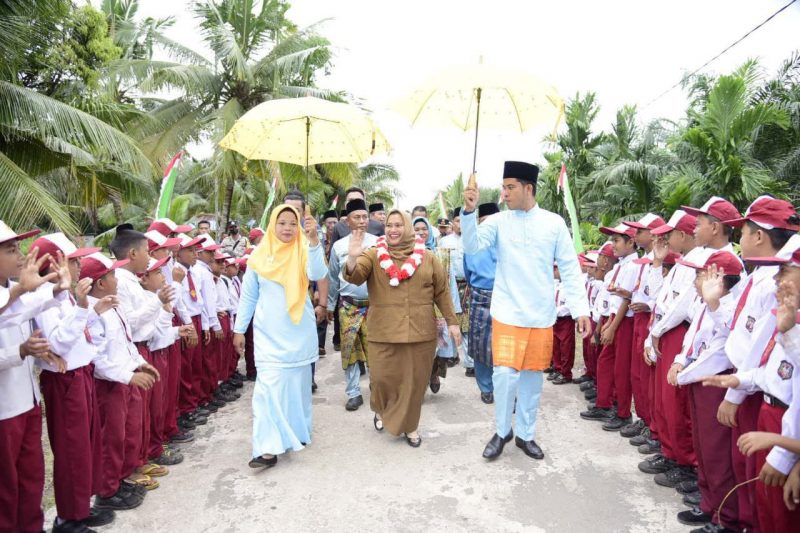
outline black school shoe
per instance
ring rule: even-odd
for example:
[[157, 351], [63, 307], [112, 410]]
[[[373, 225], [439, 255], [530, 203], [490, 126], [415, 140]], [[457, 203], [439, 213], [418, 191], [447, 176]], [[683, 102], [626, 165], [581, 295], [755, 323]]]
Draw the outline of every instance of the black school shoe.
[[618, 431], [631, 423], [631, 417], [622, 418], [615, 416], [606, 422], [605, 422], [602, 427], [603, 430], [611, 432]]
[[475, 369], [473, 368], [468, 368], [466, 369], [465, 370], [465, 376], [470, 377], [475, 377]]
[[52, 530], [53, 533], [96, 533], [95, 530], [91, 529], [81, 521], [70, 520], [68, 521], [64, 521], [59, 524], [54, 523]]
[[640, 418], [634, 422], [624, 427], [620, 431], [620, 436], [626, 438], [632, 438], [639, 435], [644, 431], [646, 427], [644, 421]]
[[645, 455], [655, 454], [659, 454], [661, 451], [661, 444], [658, 440], [651, 439], [645, 444], [638, 447], [638, 452]]
[[546, 379], [549, 381], [553, 381], [557, 378], [561, 376], [561, 374], [556, 371], [550, 372]]
[[640, 471], [649, 474], [659, 474], [667, 472], [678, 466], [674, 461], [668, 459], [661, 454], [657, 454], [639, 463], [638, 467]]
[[584, 392], [584, 396], [587, 401], [591, 401], [596, 400], [597, 396], [597, 392], [595, 388], [592, 388]]
[[180, 431], [170, 439], [170, 443], [179, 444], [188, 443], [194, 441], [195, 439], [194, 435], [188, 431]]
[[693, 492], [697, 492], [699, 489], [697, 480], [687, 480], [689, 481], [684, 481], [677, 484], [675, 488], [678, 493], [683, 494], [688, 494]]
[[489, 393], [481, 393], [481, 401], [486, 404], [490, 404], [494, 403], [494, 396], [492, 392], [487, 392]]
[[177, 424], [180, 430], [184, 431], [184, 432], [196, 429], [197, 425], [193, 422], [184, 416], [180, 416], [177, 421]]
[[277, 464], [278, 460], [277, 456], [273, 456], [272, 458], [268, 459], [263, 458], [262, 456], [258, 456], [251, 459], [247, 465], [251, 468], [269, 468], [273, 467]]
[[649, 428], [645, 426], [643, 430], [637, 435], [629, 439], [629, 443], [633, 446], [639, 447], [640, 446], [647, 443], [651, 440], [651, 432]]
[[704, 526], [704, 527], [696, 529], [691, 530], [690, 533], [739, 533], [738, 531], [727, 528], [717, 524], [709, 523]]
[[544, 373], [549, 374], [554, 372], [555, 370], [554, 366], [552, 365], [543, 370]]
[[596, 387], [594, 380], [591, 378], [581, 383], [580, 384], [580, 388], [579, 386], [580, 391], [584, 392], [588, 390]]
[[573, 383], [580, 385], [581, 385], [588, 382], [593, 382], [593, 378], [587, 375], [583, 375], [573, 380]]
[[692, 467], [681, 465], [664, 472], [657, 474], [654, 478], [655, 483], [661, 486], [672, 488], [675, 488], [679, 482], [696, 480], [697, 476]]
[[94, 507], [100, 510], [109, 510], [118, 511], [134, 509], [140, 506], [143, 502], [143, 498], [125, 489], [120, 484], [120, 489], [113, 495], [111, 497], [105, 498], [98, 496], [95, 498]]
[[562, 385], [572, 383], [572, 379], [571, 378], [567, 378], [563, 375], [559, 375], [559, 376], [551, 381], [555, 385]]
[[677, 514], [677, 518], [680, 523], [686, 525], [700, 525], [708, 523], [711, 521], [711, 515], [702, 512], [700, 508], [696, 506], [689, 510], [680, 512]]
[[701, 501], [701, 493], [698, 491], [686, 494], [685, 494], [682, 501], [686, 506], [692, 507], [699, 506]]
[[614, 413], [612, 409], [607, 409], [599, 408], [595, 406], [587, 410], [580, 413], [580, 417], [587, 420], [603, 421], [604, 422], [609, 420], [614, 417]]
[[108, 509], [100, 509], [94, 506], [90, 509], [90, 513], [88, 517], [82, 521], [87, 527], [100, 527], [112, 523], [115, 519], [115, 511]]

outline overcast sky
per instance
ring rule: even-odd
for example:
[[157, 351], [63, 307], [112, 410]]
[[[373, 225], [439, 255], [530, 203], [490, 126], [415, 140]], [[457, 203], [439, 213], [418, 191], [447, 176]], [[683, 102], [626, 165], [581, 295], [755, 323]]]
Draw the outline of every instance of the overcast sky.
[[[383, 159], [394, 164], [401, 174], [404, 197], [399, 204], [404, 207], [428, 202], [460, 172], [469, 173], [472, 160], [472, 134], [458, 131], [410, 129], [402, 119], [387, 109], [390, 104], [445, 66], [474, 63], [482, 56], [485, 62], [518, 67], [554, 86], [565, 99], [580, 91], [596, 91], [601, 111], [595, 128], [608, 129], [618, 108], [625, 104], [638, 104], [642, 122], [656, 117], [680, 118], [687, 103], [679, 88], [645, 108], [646, 104], [681, 79], [683, 72], [694, 70], [788, 2], [784, 0], [673, 0], [665, 3], [640, 0], [593, 1], [565, 0], [551, 2], [498, 0], [475, 2], [464, 0], [294, 0], [288, 17], [302, 27], [327, 19], [320, 29], [336, 48], [331, 75], [318, 79], [319, 86], [346, 91], [362, 99], [394, 146], [392, 156]], [[717, 73], [728, 72], [749, 58], [758, 58], [770, 75], [793, 50], [800, 49], [800, 2], [796, 3], [706, 68]], [[523, 135], [481, 131], [478, 161], [478, 182], [484, 186], [498, 186], [504, 159], [541, 161], [541, 140], [548, 128]], [[203, 50], [195, 22], [185, 0], [140, 0], [140, 16], [175, 16], [178, 20], [168, 34], [194, 49]]]

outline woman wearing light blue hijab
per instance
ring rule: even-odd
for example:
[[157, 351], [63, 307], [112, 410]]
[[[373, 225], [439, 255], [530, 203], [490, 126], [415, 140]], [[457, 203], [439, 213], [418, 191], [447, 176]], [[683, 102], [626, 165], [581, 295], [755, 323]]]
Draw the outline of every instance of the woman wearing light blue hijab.
[[[462, 311], [459, 299], [455, 273], [450, 261], [450, 249], [442, 248], [436, 249], [436, 241], [429, 222], [425, 217], [418, 217], [413, 220], [412, 224], [416, 235], [425, 241], [425, 247], [435, 252], [448, 274], [449, 282], [449, 293], [456, 313], [460, 315]], [[456, 357], [455, 343], [448, 331], [446, 322], [437, 308], [436, 315], [438, 334], [438, 342], [430, 380], [430, 388], [433, 393], [437, 393], [440, 389], [440, 378], [446, 377], [447, 365], [447, 360]]]

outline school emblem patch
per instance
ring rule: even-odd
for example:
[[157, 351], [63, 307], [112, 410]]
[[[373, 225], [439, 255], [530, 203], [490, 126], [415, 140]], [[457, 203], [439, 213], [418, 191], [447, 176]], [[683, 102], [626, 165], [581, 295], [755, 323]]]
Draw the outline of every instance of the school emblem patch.
[[787, 380], [792, 378], [793, 372], [793, 366], [789, 361], [783, 360], [779, 366], [777, 372], [779, 376], [782, 380]]
[[745, 328], [746, 328], [748, 332], [752, 333], [754, 327], [755, 319], [754, 317], [750, 316], [748, 316], [745, 324]]
[[645, 295], [649, 296], [649, 286], [645, 286], [644, 291], [643, 291]]
[[678, 291], [672, 291], [673, 297], [673, 298], [677, 299], [680, 294], [680, 292]]
[[609, 305], [609, 302], [606, 300], [604, 300], [603, 303], [603, 310], [608, 309]]

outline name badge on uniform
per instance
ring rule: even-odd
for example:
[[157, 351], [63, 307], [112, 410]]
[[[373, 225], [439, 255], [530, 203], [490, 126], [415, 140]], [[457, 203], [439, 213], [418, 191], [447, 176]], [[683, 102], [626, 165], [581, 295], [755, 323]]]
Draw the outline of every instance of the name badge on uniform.
[[603, 301], [603, 306], [604, 310], [607, 309], [608, 309], [609, 304], [610, 303], [606, 300]]
[[745, 325], [746, 330], [751, 333], [752, 333], [754, 326], [755, 322], [755, 318], [751, 316], [748, 316]]
[[656, 321], [660, 321], [663, 317], [663, 315], [657, 313], [655, 316], [656, 316]]
[[792, 378], [793, 372], [793, 366], [789, 361], [783, 360], [779, 366], [777, 370], [779, 377], [783, 380], [787, 380]]

